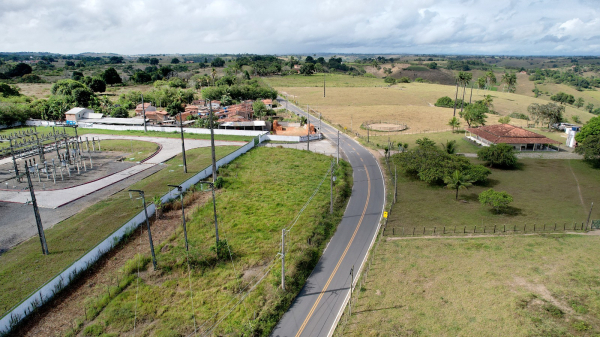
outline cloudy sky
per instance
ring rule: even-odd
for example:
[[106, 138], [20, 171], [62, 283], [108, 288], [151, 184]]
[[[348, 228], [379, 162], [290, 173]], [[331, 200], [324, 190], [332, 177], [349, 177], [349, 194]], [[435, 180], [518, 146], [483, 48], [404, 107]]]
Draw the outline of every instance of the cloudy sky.
[[392, 0], [303, 0], [299, 1], [273, 0], [71, 0], [0, 0], [0, 52], [41, 51], [60, 53], [107, 52], [127, 54], [180, 53], [245, 53], [274, 54], [331, 52], [336, 53], [432, 53], [455, 54], [553, 55], [600, 55], [600, 0], [539, 0], [535, 1], [443, 0], [396, 1]]

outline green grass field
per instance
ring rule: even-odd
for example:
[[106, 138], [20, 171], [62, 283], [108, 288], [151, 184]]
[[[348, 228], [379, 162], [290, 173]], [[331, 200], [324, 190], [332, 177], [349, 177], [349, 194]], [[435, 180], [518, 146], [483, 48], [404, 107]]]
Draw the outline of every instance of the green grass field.
[[[320, 87], [322, 92], [324, 75], [325, 76], [326, 88], [333, 87], [388, 87], [389, 85], [379, 78], [359, 76], [355, 76], [340, 74], [325, 74], [319, 73], [310, 76], [300, 75], [278, 76], [268, 77], [262, 78], [268, 85], [275, 88], [280, 87]], [[286, 91], [284, 88], [279, 91]]]
[[395, 143], [394, 150], [397, 151], [399, 143], [405, 143], [409, 145], [408, 149], [412, 149], [416, 147], [416, 140], [426, 137], [434, 141], [440, 146], [448, 141], [456, 140], [456, 153], [476, 153], [480, 148], [479, 146], [465, 139], [464, 132], [454, 132], [449, 131], [447, 132], [426, 133], [418, 134], [403, 134], [391, 133], [387, 136], [385, 132], [376, 133], [376, 136], [370, 135], [370, 142], [376, 146], [382, 147], [387, 146], [388, 139]]
[[[257, 282], [251, 278], [273, 264], [276, 268], [250, 294], [210, 335], [267, 335], [302, 285], [322, 252], [325, 242], [333, 232], [344, 210], [346, 198], [339, 193], [351, 187], [351, 168], [344, 163], [336, 173], [340, 178], [335, 185], [336, 211], [334, 216], [329, 215], [329, 188], [324, 184], [286, 237], [286, 292], [279, 288], [281, 275], [276, 255], [280, 248], [281, 228], [289, 228], [295, 216], [322, 180], [330, 165], [330, 157], [299, 150], [261, 147], [253, 150], [220, 170], [220, 176], [225, 178], [225, 183], [216, 200], [221, 240], [226, 239], [234, 257], [218, 261], [210, 247], [214, 246], [215, 236], [211, 202], [189, 212], [188, 233], [190, 246], [191, 276], [189, 276], [183, 236], [180, 230], [156, 249], [159, 271], [145, 271], [150, 262], [149, 255], [128, 261], [117, 276], [121, 280], [131, 280], [110, 296], [86, 299], [87, 312], [95, 314], [79, 326], [82, 331], [98, 330], [104, 333], [119, 335], [132, 334], [135, 320], [138, 333], [157, 336], [191, 334], [193, 329], [190, 289], [193, 300], [196, 326], [202, 326], [199, 331], [205, 331], [225, 315], [241, 295], [239, 290]], [[134, 280], [139, 260], [143, 271], [138, 287]]]
[[347, 324], [338, 327], [335, 335], [354, 336], [598, 336], [600, 332], [600, 270], [595, 261], [600, 251], [599, 236], [549, 235], [541, 236], [522, 236], [464, 239], [410, 239], [381, 242], [378, 249], [366, 282], [356, 288], [358, 299], [353, 306], [352, 315]]
[[[35, 237], [17, 246], [0, 256], [0, 315], [4, 315], [7, 311], [92, 248], [125, 223], [140, 211], [140, 202], [130, 199], [127, 191], [122, 191], [83, 210], [79, 213], [59, 223], [52, 228], [45, 231], [50, 255], [46, 256], [41, 255], [40, 251], [39, 240]], [[180, 154], [168, 161], [162, 170], [130, 186], [130, 188], [145, 190], [148, 203], [156, 195], [163, 196], [169, 189], [166, 184], [179, 184], [211, 164], [210, 148], [198, 148], [187, 151], [188, 174], [185, 174], [179, 166], [182, 161]], [[216, 148], [217, 158], [221, 158], [238, 148], [234, 146], [221, 146]]]
[[137, 162], [142, 160], [148, 157], [152, 154], [158, 149], [158, 145], [150, 142], [129, 140], [103, 140], [101, 144], [102, 151], [114, 151], [125, 152], [124, 157], [124, 161], [131, 162]]
[[[392, 228], [395, 228], [395, 235], [401, 235], [403, 227], [406, 234], [412, 234], [412, 230], [416, 227], [416, 233], [422, 234], [424, 226], [428, 235], [432, 234], [433, 227], [437, 227], [437, 234], [441, 233], [445, 225], [447, 231], [453, 231], [455, 226], [462, 234], [465, 225], [471, 233], [476, 225], [480, 233], [486, 225], [488, 233], [496, 225], [500, 230], [505, 224], [511, 230], [516, 226], [521, 231], [525, 224], [531, 232], [535, 223], [538, 231], [546, 224], [548, 229], [553, 229], [555, 222], [561, 231], [565, 223], [572, 228], [574, 222], [580, 224], [586, 222], [591, 202], [600, 203], [600, 176], [597, 171], [581, 160], [523, 159], [519, 159], [521, 168], [513, 170], [492, 169], [487, 186], [474, 186], [459, 191], [459, 202], [455, 201], [455, 190], [450, 190], [440, 186], [431, 186], [419, 180], [415, 180], [402, 174], [398, 173], [398, 201], [393, 207], [385, 235], [392, 235]], [[478, 194], [492, 187], [497, 191], [507, 191], [515, 200], [506, 214], [494, 214], [489, 207], [480, 205]], [[592, 212], [591, 219], [600, 219], [600, 211], [596, 209]]]

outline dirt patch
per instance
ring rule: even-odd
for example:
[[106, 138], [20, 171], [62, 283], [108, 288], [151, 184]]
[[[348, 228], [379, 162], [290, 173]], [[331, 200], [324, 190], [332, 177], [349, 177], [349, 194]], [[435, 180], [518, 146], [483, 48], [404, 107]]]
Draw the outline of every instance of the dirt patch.
[[[119, 269], [129, 260], [139, 253], [149, 254], [149, 250], [145, 226], [141, 226], [126, 243], [120, 245], [104, 257], [79, 280], [72, 285], [54, 300], [44, 306], [41, 310], [24, 321], [21, 328], [17, 329], [12, 335], [17, 336], [48, 336], [63, 335], [68, 330], [73, 328], [76, 320], [85, 318], [85, 304], [89, 299], [105, 294], [108, 286], [115, 286], [119, 280]], [[175, 231], [181, 224], [181, 202], [176, 202], [168, 206], [161, 219], [151, 219], [152, 235], [155, 247], [168, 240]], [[207, 192], [195, 192], [187, 195], [184, 199], [186, 207], [186, 212], [191, 212], [195, 208], [199, 207], [211, 199], [211, 194]], [[154, 272], [150, 266], [148, 271], [139, 274], [146, 283], [160, 284], [168, 279], [160, 271]]]
[[549, 290], [542, 284], [535, 284], [527, 282], [526, 280], [520, 277], [515, 277], [514, 282], [510, 285], [517, 286], [526, 289], [539, 296], [548, 302], [552, 303], [552, 304], [560, 309], [564, 312], [573, 315], [576, 313], [569, 306], [561, 302], [553, 296]]

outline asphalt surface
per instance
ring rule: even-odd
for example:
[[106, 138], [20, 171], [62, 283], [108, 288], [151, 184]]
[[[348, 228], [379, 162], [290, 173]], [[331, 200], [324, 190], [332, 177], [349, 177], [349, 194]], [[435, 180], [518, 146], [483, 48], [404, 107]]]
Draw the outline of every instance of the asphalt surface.
[[[383, 177], [376, 158], [366, 149], [340, 132], [340, 147], [353, 169], [353, 179], [354, 183], [350, 200], [342, 220], [318, 263], [299, 294], [273, 331], [271, 336], [327, 336], [333, 333], [340, 311], [350, 290], [351, 282], [351, 270], [354, 266], [354, 275], [356, 276], [375, 237], [382, 214], [385, 195]], [[323, 123], [322, 133], [328, 138], [335, 141], [338, 133], [337, 129]], [[288, 109], [294, 112], [305, 116], [305, 112], [288, 102]], [[318, 119], [311, 116], [311, 122], [318, 126]]]

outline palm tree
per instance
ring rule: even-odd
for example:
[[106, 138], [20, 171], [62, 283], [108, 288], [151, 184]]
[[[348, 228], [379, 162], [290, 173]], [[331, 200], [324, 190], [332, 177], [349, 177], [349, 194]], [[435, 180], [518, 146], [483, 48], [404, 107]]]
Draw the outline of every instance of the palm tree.
[[483, 97], [482, 103], [489, 108], [492, 108], [493, 106], [493, 99], [491, 95], [487, 95]]
[[459, 189], [468, 189], [469, 186], [472, 186], [473, 181], [468, 175], [464, 175], [461, 171], [456, 170], [452, 175], [444, 177], [444, 183], [446, 184], [446, 188], [451, 189], [456, 189], [456, 200], [458, 200], [458, 193]]
[[460, 71], [458, 76], [457, 79], [463, 86], [463, 94], [461, 106], [461, 112], [463, 111], [464, 105], [464, 100], [466, 89], [466, 84], [470, 82], [472, 78], [472, 74], [470, 73]]
[[490, 85], [498, 83], [497, 82], [497, 80], [493, 71], [488, 71], [486, 74], [486, 82], [488, 82], [488, 90]]
[[454, 117], [451, 118], [448, 124], [448, 125], [452, 127], [452, 132], [454, 133], [456, 128], [460, 127], [460, 120], [458, 118]]
[[213, 81], [213, 87], [215, 84], [215, 79], [217, 75], [217, 72], [215, 68], [212, 68], [211, 74]]
[[454, 154], [456, 151], [456, 140], [447, 140], [445, 144], [444, 145], [444, 150], [449, 154]]

